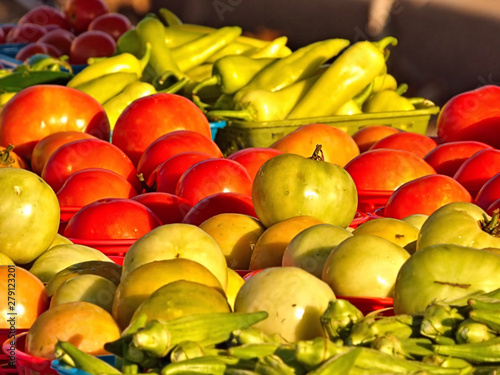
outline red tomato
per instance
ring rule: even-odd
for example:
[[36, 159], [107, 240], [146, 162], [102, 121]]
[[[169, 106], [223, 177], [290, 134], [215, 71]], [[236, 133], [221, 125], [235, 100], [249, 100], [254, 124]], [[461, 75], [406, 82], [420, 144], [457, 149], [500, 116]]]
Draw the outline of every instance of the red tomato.
[[6, 43], [30, 43], [35, 42], [43, 36], [46, 31], [44, 27], [39, 25], [28, 23], [23, 24], [15, 26], [6, 34]]
[[496, 148], [500, 148], [500, 108], [497, 103], [500, 99], [500, 86], [492, 85], [486, 85], [476, 89], [464, 92], [453, 97], [445, 103], [440, 112], [437, 119], [437, 136], [444, 142], [467, 140], [473, 140], [483, 142]]
[[385, 148], [392, 149], [404, 150], [412, 152], [422, 158], [429, 152], [437, 146], [437, 144], [431, 137], [421, 134], [410, 132], [399, 132], [385, 137], [373, 144], [370, 148], [370, 150]]
[[0, 324], [0, 329], [8, 330], [13, 329], [29, 329], [39, 315], [49, 308], [49, 300], [46, 289], [41, 280], [27, 270], [18, 266], [0, 265], [0, 293], [3, 297], [0, 303], [0, 313], [2, 317]]
[[192, 206], [184, 199], [172, 194], [161, 192], [150, 192], [137, 195], [131, 199], [142, 203], [150, 209], [159, 217], [163, 224], [181, 223], [186, 214], [188, 213]]
[[61, 131], [49, 135], [40, 140], [34, 147], [31, 157], [31, 165], [32, 171], [40, 175], [46, 162], [55, 150], [56, 151], [61, 146], [67, 143], [77, 140], [91, 138], [96, 138], [90, 134], [76, 131]]
[[249, 173], [253, 181], [258, 171], [263, 164], [272, 157], [282, 153], [282, 151], [270, 148], [260, 147], [250, 147], [248, 148], [242, 149], [235, 152], [228, 156], [227, 155], [227, 159], [233, 160], [239, 163], [244, 166]]
[[86, 31], [76, 36], [72, 42], [70, 47], [69, 60], [70, 64], [87, 64], [90, 57], [111, 57], [116, 49], [116, 42], [110, 35], [104, 32], [96, 30], [92, 31]]
[[484, 149], [479, 151], [474, 154], [466, 161], [462, 164], [453, 177], [465, 187], [471, 194], [475, 198], [482, 186], [492, 177], [500, 172], [500, 150], [491, 148], [493, 149]]
[[50, 157], [47, 161], [42, 171], [41, 176], [53, 189], [57, 193], [69, 177], [78, 171], [90, 168], [101, 168], [110, 170], [115, 172], [123, 177], [131, 183], [138, 192], [143, 188], [136, 175], [136, 170], [129, 158], [120, 149], [108, 142], [98, 139], [81, 139], [65, 144], [58, 148]]
[[201, 161], [188, 168], [181, 176], [177, 185], [175, 194], [187, 200], [193, 205], [199, 202], [200, 200], [213, 194], [225, 192], [232, 192], [244, 194], [252, 196], [252, 181], [250, 176], [244, 167], [235, 161], [223, 158], [218, 159], [210, 159]]
[[371, 126], [367, 126], [360, 129], [353, 134], [352, 137], [358, 146], [361, 153], [368, 150], [373, 144], [385, 137], [402, 131], [400, 129], [385, 125], [373, 125]]
[[220, 192], [206, 197], [193, 206], [184, 218], [183, 223], [195, 225], [199, 225], [211, 217], [223, 213], [238, 213], [248, 215], [257, 218], [253, 205], [251, 196], [245, 194], [230, 192]]
[[416, 178], [436, 173], [434, 169], [426, 162], [415, 154], [411, 152], [403, 150], [387, 149], [376, 149], [364, 152], [349, 162], [345, 167], [346, 171], [350, 174], [354, 181], [358, 190], [394, 190], [403, 184]]
[[98, 200], [108, 198], [132, 198], [138, 194], [134, 187], [131, 183], [127, 181], [124, 177], [110, 170], [97, 168], [88, 168], [76, 172], [67, 178], [65, 182], [57, 193], [60, 206], [77, 206], [81, 207]]
[[429, 215], [439, 208], [449, 203], [456, 202], [473, 202], [471, 195], [461, 184], [449, 176], [437, 174], [433, 174], [417, 178], [402, 185], [392, 193], [388, 200], [384, 210], [384, 216], [393, 218], [400, 219], [413, 214], [422, 214]]
[[486, 212], [491, 216], [492, 216], [495, 210], [500, 210], [500, 198], [495, 201], [487, 208]]
[[74, 30], [77, 35], [87, 30], [91, 21], [97, 17], [103, 14], [109, 13], [109, 9], [105, 1], [101, 0], [67, 0], [64, 5], [64, 14], [70, 25]]
[[487, 210], [494, 201], [500, 199], [500, 172], [495, 175], [486, 181], [477, 194], [475, 198], [476, 204], [485, 210]]
[[458, 141], [454, 142], [450, 142], [441, 144], [429, 152], [423, 159], [430, 164], [434, 168], [438, 174], [443, 174], [452, 177], [456, 172], [462, 163], [472, 156], [476, 152], [483, 149], [492, 147], [484, 143], [475, 141]]
[[121, 114], [117, 120], [113, 132], [112, 143], [122, 149], [136, 165], [148, 146], [163, 135], [178, 130], [188, 130], [195, 131], [211, 139], [211, 131], [209, 122], [201, 110], [190, 100], [177, 94], [158, 93], [134, 100]]
[[110, 199], [103, 199], [89, 204], [81, 208], [69, 221], [64, 231], [64, 237], [71, 238], [94, 240], [123, 239], [136, 239], [141, 237], [162, 224], [160, 220], [151, 210], [141, 203], [130, 199], [125, 199], [114, 198]]
[[48, 55], [52, 57], [61, 57], [61, 52], [57, 48], [50, 44], [37, 41], [39, 42], [30, 43], [21, 48], [16, 55], [14, 59], [24, 62], [32, 56], [36, 54], [43, 54]]
[[18, 25], [29, 23], [36, 24], [42, 26], [47, 26], [49, 25], [56, 26], [59, 28], [69, 30], [70, 26], [68, 21], [62, 11], [54, 7], [46, 5], [37, 5], [22, 16], [18, 21]]
[[106, 13], [99, 16], [92, 20], [88, 26], [88, 30], [97, 30], [102, 31], [110, 35], [116, 42], [122, 34], [127, 31], [133, 28], [131, 21], [124, 15], [120, 13], [116, 13]]
[[222, 153], [219, 147], [213, 140], [198, 132], [190, 130], [180, 130], [170, 132], [161, 136], [150, 144], [145, 150], [139, 160], [137, 166], [137, 172], [142, 173], [145, 180], [147, 181], [151, 173], [162, 163], [171, 157], [182, 152], [189, 151], [196, 151], [206, 153], [216, 158], [223, 157]]
[[177, 184], [182, 174], [193, 165], [201, 161], [214, 158], [213, 156], [206, 153], [195, 151], [187, 151], [175, 155], [171, 157], [157, 167], [149, 177], [147, 184], [149, 186], [154, 186], [154, 191], [175, 194]]
[[61, 131], [67, 131], [71, 130], [89, 133], [101, 139], [109, 140], [110, 134], [110, 127], [108, 119], [103, 107], [91, 96], [79, 90], [59, 85], [35, 85], [22, 90], [9, 100], [0, 113], [0, 145], [5, 147], [12, 143], [16, 148], [16, 153], [25, 159], [30, 160], [33, 149], [38, 141], [48, 135]]
[[45, 35], [41, 37], [38, 41], [52, 45], [60, 51], [60, 55], [68, 55], [69, 57], [71, 43], [75, 39], [75, 35], [70, 31], [62, 28], [58, 28], [53, 30], [48, 31]]

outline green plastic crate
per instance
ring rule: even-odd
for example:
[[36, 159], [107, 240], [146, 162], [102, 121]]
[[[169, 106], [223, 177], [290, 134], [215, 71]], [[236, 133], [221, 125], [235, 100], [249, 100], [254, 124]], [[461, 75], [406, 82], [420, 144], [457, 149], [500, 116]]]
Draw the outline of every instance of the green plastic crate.
[[241, 149], [251, 147], [268, 147], [279, 139], [303, 125], [319, 123], [331, 125], [341, 129], [352, 135], [361, 128], [376, 125], [384, 125], [394, 127], [403, 130], [422, 134], [426, 134], [431, 116], [439, 113], [440, 108], [431, 102], [425, 101], [414, 110], [377, 113], [366, 113], [355, 115], [348, 115], [267, 122], [252, 122], [228, 120], [225, 127], [218, 130], [215, 141], [225, 156]]

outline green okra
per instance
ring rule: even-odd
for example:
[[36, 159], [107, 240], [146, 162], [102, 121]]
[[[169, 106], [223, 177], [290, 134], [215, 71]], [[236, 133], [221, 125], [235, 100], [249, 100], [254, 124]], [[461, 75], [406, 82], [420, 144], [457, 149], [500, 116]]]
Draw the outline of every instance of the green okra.
[[411, 359], [421, 358], [433, 354], [431, 349], [433, 342], [427, 338], [398, 338], [392, 335], [379, 336], [371, 343], [370, 347], [373, 349], [402, 358]]
[[227, 353], [232, 356], [243, 359], [261, 358], [275, 353], [277, 349], [280, 345], [279, 343], [249, 343], [244, 345], [233, 346], [227, 349]]
[[341, 375], [350, 374], [355, 364], [357, 357], [361, 354], [362, 348], [350, 348], [350, 349], [342, 353], [336, 355], [327, 360], [317, 368], [309, 372], [308, 375]]
[[233, 331], [233, 338], [236, 343], [240, 345], [248, 344], [253, 343], [281, 343], [280, 339], [274, 336], [270, 336], [261, 330], [251, 326], [244, 328], [238, 329]]
[[475, 321], [486, 324], [490, 328], [496, 333], [500, 333], [500, 310], [479, 309], [475, 309], [469, 312], [469, 318]]
[[455, 331], [458, 326], [465, 318], [460, 312], [458, 308], [453, 307], [445, 303], [435, 301], [427, 307], [423, 314], [423, 318], [420, 331], [421, 334], [432, 339], [436, 339], [440, 337], [454, 338]]
[[268, 317], [268, 313], [264, 311], [249, 313], [220, 313], [198, 314], [191, 315], [165, 322], [160, 322], [155, 320], [151, 321], [142, 329], [133, 335], [133, 342], [134, 346], [147, 352], [155, 356], [164, 357], [177, 343], [188, 340], [198, 342], [201, 346], [206, 346], [218, 344], [228, 340], [234, 330], [248, 327]]
[[408, 338], [418, 336], [422, 321], [422, 315], [399, 314], [394, 316], [376, 316], [372, 317], [368, 316], [353, 325], [349, 334], [346, 340], [346, 344], [351, 346], [364, 345], [369, 345], [377, 337], [390, 334], [398, 338]]
[[255, 366], [255, 371], [260, 374], [265, 375], [297, 375], [296, 371], [285, 363], [282, 358], [274, 354], [259, 358]]
[[459, 324], [455, 332], [455, 339], [458, 344], [486, 341], [493, 338], [497, 336], [496, 332], [490, 328], [487, 324], [475, 321], [471, 318], [467, 318]]
[[335, 356], [350, 350], [350, 347], [342, 346], [336, 344], [327, 338], [318, 337], [311, 340], [301, 340], [296, 343], [295, 358], [308, 369], [313, 369], [319, 366], [326, 361]]
[[213, 347], [205, 347], [197, 343], [199, 342], [186, 340], [181, 342], [174, 346], [169, 354], [170, 360], [172, 362], [178, 362], [189, 359], [205, 356], [216, 355], [225, 353], [225, 351], [221, 349], [217, 349]]
[[496, 310], [500, 310], [500, 299], [488, 297], [483, 296], [485, 295], [482, 295], [468, 299], [468, 306], [469, 306], [474, 310], [481, 309]]
[[119, 370], [102, 360], [93, 355], [84, 352], [69, 342], [58, 340], [54, 348], [55, 357], [61, 362], [90, 374], [96, 375], [103, 374], [122, 374]]
[[449, 356], [444, 356], [432, 354], [421, 359], [423, 363], [437, 365], [442, 367], [463, 369], [463, 373], [466, 374], [472, 373], [474, 370], [473, 366], [468, 362], [463, 359]]
[[450, 356], [463, 359], [469, 362], [477, 364], [490, 363], [500, 363], [500, 336], [487, 341], [481, 342], [463, 344], [447, 345], [433, 345], [432, 350], [437, 354], [445, 356]]
[[177, 362], [168, 364], [161, 369], [161, 375], [188, 374], [201, 374], [220, 375], [224, 375], [226, 368], [226, 363], [218, 359], [218, 357], [199, 357]]
[[340, 339], [345, 340], [347, 337], [354, 323], [361, 321], [364, 317], [363, 313], [349, 301], [344, 299], [336, 299], [329, 302], [327, 308], [320, 318], [321, 324], [325, 332], [331, 340]]

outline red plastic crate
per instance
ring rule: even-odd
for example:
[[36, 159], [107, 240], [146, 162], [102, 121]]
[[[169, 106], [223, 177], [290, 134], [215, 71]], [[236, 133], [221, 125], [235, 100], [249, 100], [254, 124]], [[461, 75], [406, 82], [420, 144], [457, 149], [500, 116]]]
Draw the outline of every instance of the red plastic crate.
[[51, 360], [33, 356], [25, 352], [25, 339], [28, 332], [24, 332], [16, 335], [14, 338], [8, 339], [3, 343], [2, 349], [4, 354], [8, 354], [10, 350], [11, 341], [15, 340], [15, 348], [14, 352], [16, 369], [19, 375], [58, 375], [57, 371], [51, 368]]
[[341, 296], [337, 296], [338, 299], [343, 299], [348, 301], [360, 310], [365, 316], [370, 313], [381, 310], [388, 309], [381, 312], [381, 315], [388, 316], [394, 315], [393, 306], [393, 298], [388, 297], [382, 298], [360, 297]]
[[376, 209], [386, 205], [389, 198], [393, 192], [392, 190], [358, 190], [358, 211], [366, 213], [372, 212]]

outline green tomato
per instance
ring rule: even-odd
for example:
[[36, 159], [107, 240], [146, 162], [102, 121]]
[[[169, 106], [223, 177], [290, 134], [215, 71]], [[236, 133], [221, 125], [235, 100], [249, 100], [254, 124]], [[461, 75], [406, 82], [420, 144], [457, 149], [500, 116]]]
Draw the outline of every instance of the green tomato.
[[384, 238], [368, 234], [358, 234], [346, 239], [333, 250], [325, 262], [322, 274], [322, 278], [333, 290], [337, 296], [361, 297], [392, 297], [395, 281], [400, 268], [411, 255], [405, 249]]
[[353, 235], [366, 234], [375, 235], [386, 239], [401, 247], [405, 247], [417, 239], [419, 232], [417, 227], [402, 220], [393, 218], [377, 218], [372, 220], [369, 220], [361, 224], [353, 231]]
[[[440, 244], [453, 244], [481, 249], [489, 247], [496, 248], [500, 248], [500, 228], [498, 224], [498, 217], [496, 217], [496, 222], [482, 209], [478, 206], [472, 203], [462, 202], [454, 202], [446, 205], [433, 212], [427, 219], [422, 226], [417, 241], [417, 251], [429, 246]], [[486, 228], [488, 223], [491, 223], [491, 228]]]
[[413, 214], [400, 219], [408, 223], [413, 225], [419, 229], [420, 230], [423, 224], [428, 217], [430, 215], [422, 214]]
[[463, 297], [477, 291], [488, 292], [500, 288], [500, 256], [492, 252], [453, 244], [440, 244], [427, 247], [413, 254], [401, 268], [396, 280], [394, 295], [394, 313], [399, 314], [421, 314], [433, 300], [443, 301], [449, 301]]
[[331, 251], [345, 239], [352, 236], [352, 233], [347, 229], [329, 224], [317, 224], [302, 231], [293, 238], [286, 247], [282, 259], [282, 266], [293, 266], [301, 268], [321, 279], [322, 272], [324, 264]]
[[249, 312], [264, 311], [268, 312], [268, 317], [254, 326], [269, 335], [277, 335], [287, 342], [295, 342], [301, 340], [308, 340], [325, 335], [320, 320], [321, 315], [326, 311], [330, 300], [335, 300], [335, 295], [328, 285], [306, 271], [296, 267], [271, 267], [262, 270], [250, 277], [240, 289], [236, 297], [234, 307], [234, 312]]
[[60, 218], [60, 209], [57, 196], [49, 185], [35, 173], [19, 168], [0, 168], [0, 175], [0, 233], [0, 250], [17, 264], [26, 264], [32, 261], [47, 249], [54, 240], [58, 231]]
[[257, 216], [264, 226], [268, 228], [274, 224], [292, 217], [306, 215], [315, 217], [326, 223], [347, 228], [355, 217], [358, 202], [356, 186], [352, 178], [346, 170], [338, 165], [315, 159], [289, 153], [283, 153], [270, 159], [263, 164], [255, 177], [252, 188], [252, 199]]

